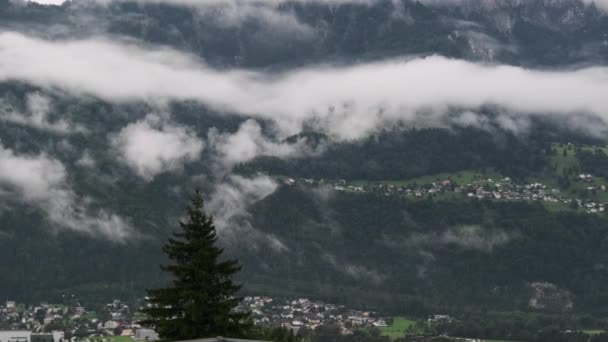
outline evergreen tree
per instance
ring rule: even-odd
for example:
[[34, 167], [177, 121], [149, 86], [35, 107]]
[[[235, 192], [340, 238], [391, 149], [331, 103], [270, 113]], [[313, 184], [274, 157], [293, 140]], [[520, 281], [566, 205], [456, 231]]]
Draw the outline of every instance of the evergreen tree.
[[173, 234], [164, 247], [164, 251], [173, 262], [173, 264], [161, 266], [162, 270], [171, 273], [174, 279], [170, 287], [148, 290], [150, 307], [142, 311], [149, 318], [142, 323], [156, 329], [161, 338], [169, 340], [182, 340], [217, 336], [236, 337], [244, 337], [252, 327], [248, 313], [238, 313], [233, 311], [240, 301], [235, 295], [240, 288], [230, 278], [241, 269], [236, 260], [221, 260], [223, 249], [217, 247], [217, 236], [212, 216], [205, 215], [202, 196], [197, 190], [188, 209], [188, 218], [186, 222], [179, 221], [181, 231]]

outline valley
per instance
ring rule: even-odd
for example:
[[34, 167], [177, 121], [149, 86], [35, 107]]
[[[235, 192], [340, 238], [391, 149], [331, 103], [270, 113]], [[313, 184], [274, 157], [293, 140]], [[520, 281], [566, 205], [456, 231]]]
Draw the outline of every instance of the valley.
[[[53, 327], [66, 333], [70, 342], [132, 342], [141, 318], [161, 318], [145, 322], [170, 341], [222, 335], [274, 342], [437, 342], [449, 341], [570, 342], [605, 342], [608, 338], [608, 139], [608, 0], [52, 0], [0, 0], [0, 297], [10, 301], [1, 311], [6, 331], [37, 335], [21, 342], [59, 342]], [[241, 315], [252, 312], [252, 328]], [[206, 272], [227, 280], [214, 283]]]

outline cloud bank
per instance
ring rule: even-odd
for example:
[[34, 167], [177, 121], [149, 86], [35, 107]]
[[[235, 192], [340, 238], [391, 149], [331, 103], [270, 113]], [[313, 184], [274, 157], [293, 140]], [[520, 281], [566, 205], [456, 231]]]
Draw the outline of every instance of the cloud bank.
[[146, 101], [197, 100], [220, 112], [228, 112], [273, 121], [284, 136], [299, 133], [305, 125], [342, 139], [359, 138], [387, 124], [422, 120], [431, 124], [442, 121], [442, 116], [451, 108], [475, 108], [493, 104], [510, 112], [529, 114], [551, 114], [565, 116], [581, 113], [595, 114], [605, 121], [608, 114], [608, 102], [604, 100], [608, 89], [608, 67], [595, 67], [565, 71], [539, 71], [510, 66], [478, 64], [436, 56], [424, 58], [397, 60], [341, 67], [325, 66], [306, 68], [278, 74], [243, 70], [215, 71], [196, 58], [170, 49], [149, 49], [102, 40], [68, 41], [45, 41], [14, 33], [1, 33], [0, 38], [0, 80], [22, 80], [42, 87], [59, 88], [77, 95], [90, 94], [114, 102], [141, 100]]

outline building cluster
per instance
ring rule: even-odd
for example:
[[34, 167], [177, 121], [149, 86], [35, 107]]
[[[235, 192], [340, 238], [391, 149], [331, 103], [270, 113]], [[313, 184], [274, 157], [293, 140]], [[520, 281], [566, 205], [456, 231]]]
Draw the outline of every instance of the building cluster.
[[[43, 304], [28, 307], [9, 301], [4, 307], [0, 307], [0, 342], [143, 342], [159, 340], [159, 336], [154, 330], [142, 327], [138, 322], [143, 317], [138, 317], [128, 305], [117, 299], [93, 311], [78, 304]], [[305, 298], [291, 299], [283, 299], [261, 296], [247, 296], [241, 301], [235, 310], [250, 313], [255, 324], [269, 328], [280, 327], [290, 330], [295, 334], [313, 333], [316, 328], [323, 325], [339, 326], [343, 335], [350, 335], [357, 329], [380, 328], [389, 327], [393, 318], [384, 318], [373, 312], [348, 308], [343, 305], [332, 304]], [[428, 324], [453, 322], [453, 317], [446, 315], [433, 315], [428, 318]]]
[[308, 329], [313, 330], [321, 325], [335, 325], [340, 326], [344, 334], [350, 334], [355, 328], [374, 327], [387, 327], [387, 321], [372, 312], [348, 309], [345, 306], [325, 303], [304, 298], [293, 300], [281, 300], [268, 297], [245, 297], [239, 307], [240, 310], [251, 312], [256, 325], [260, 325], [274, 327], [283, 327], [292, 330], [295, 334], [302, 329]]
[[[367, 193], [376, 193], [388, 196], [402, 196], [406, 198], [420, 199], [448, 193], [455, 193], [470, 198], [503, 201], [538, 201], [560, 203], [584, 210], [588, 213], [605, 213], [608, 204], [584, 198], [577, 198], [564, 193], [556, 188], [551, 188], [544, 184], [537, 182], [525, 183], [521, 184], [514, 182], [510, 177], [500, 179], [484, 178], [478, 178], [466, 184], [457, 184], [449, 179], [438, 180], [427, 184], [419, 184], [413, 183], [405, 185], [378, 182], [367, 185], [358, 185], [350, 184], [344, 180], [332, 181], [309, 179], [300, 179], [288, 178], [284, 180], [285, 184], [291, 186], [298, 184], [321, 186], [331, 186], [334, 190], [342, 192]], [[596, 186], [589, 185], [585, 187], [588, 192], [593, 193], [600, 191], [604, 192], [608, 190], [606, 185]], [[594, 177], [589, 174], [582, 174], [578, 177], [580, 182], [592, 183]]]
[[[72, 305], [44, 304], [27, 307], [11, 301], [7, 302], [4, 308], [0, 308], [0, 342], [116, 342], [116, 336], [129, 338], [136, 341], [151, 341], [158, 340], [158, 336], [153, 330], [142, 327], [130, 307], [119, 300], [115, 300], [92, 312], [77, 303]], [[387, 322], [372, 312], [349, 309], [342, 305], [331, 304], [302, 298], [294, 300], [286, 300], [267, 297], [245, 297], [236, 309], [250, 312], [256, 325], [271, 327], [284, 327], [296, 333], [302, 329], [314, 330], [317, 326], [330, 324], [339, 326], [344, 334], [349, 334], [358, 328], [387, 326]]]
[[[0, 342], [115, 342], [117, 336], [127, 337], [133, 340], [148, 341], [158, 340], [158, 336], [153, 330], [142, 327], [130, 306], [117, 299], [94, 311], [88, 310], [77, 303], [72, 305], [44, 304], [28, 307], [9, 301], [0, 311]], [[388, 322], [372, 312], [349, 309], [342, 305], [331, 304], [302, 298], [294, 300], [286, 300], [267, 297], [245, 297], [236, 309], [250, 312], [256, 325], [271, 327], [284, 327], [296, 333], [302, 329], [313, 330], [321, 325], [335, 325], [341, 327], [343, 334], [351, 334], [354, 329], [369, 327], [386, 327]]]
[[97, 341], [101, 342], [110, 341], [112, 337], [119, 336], [129, 337], [135, 340], [148, 341], [158, 340], [158, 336], [153, 330], [144, 328], [138, 323], [128, 305], [118, 300], [114, 300], [96, 311], [89, 311], [77, 303], [71, 304], [41, 304], [34, 306], [17, 305], [14, 301], [7, 301], [4, 307], [0, 309], [0, 342], [57, 342], [80, 341]]

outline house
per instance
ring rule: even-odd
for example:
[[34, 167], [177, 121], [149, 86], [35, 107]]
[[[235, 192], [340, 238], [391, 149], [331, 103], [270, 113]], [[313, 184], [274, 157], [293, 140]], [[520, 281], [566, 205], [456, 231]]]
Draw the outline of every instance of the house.
[[452, 317], [448, 315], [434, 315], [427, 321], [432, 322], [448, 322], [448, 323], [453, 321]]
[[152, 341], [159, 340], [159, 338], [158, 334], [155, 330], [146, 328], [140, 328], [135, 331], [135, 334], [134, 339], [137, 340], [148, 341]]
[[32, 334], [30, 331], [0, 331], [0, 342], [31, 342], [31, 338]]
[[110, 330], [115, 329], [119, 327], [119, 323], [115, 321], [111, 320], [108, 321], [104, 323], [104, 329]]
[[121, 333], [121, 336], [133, 336], [133, 330], [131, 329], [123, 329]]
[[374, 321], [373, 326], [378, 327], [386, 327], [388, 326], [386, 322], [383, 320], [379, 320], [375, 322]]

